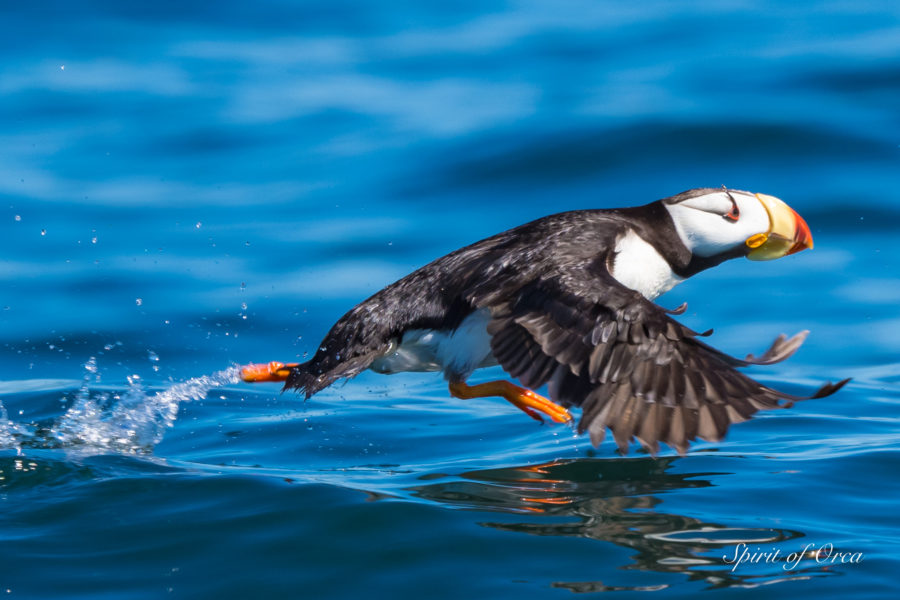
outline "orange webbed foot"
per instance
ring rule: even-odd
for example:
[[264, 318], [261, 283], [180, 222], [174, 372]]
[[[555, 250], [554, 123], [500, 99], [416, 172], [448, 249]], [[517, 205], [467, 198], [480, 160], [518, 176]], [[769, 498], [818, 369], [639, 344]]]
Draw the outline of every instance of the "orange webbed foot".
[[276, 382], [285, 381], [290, 374], [292, 368], [298, 366], [298, 363], [282, 363], [277, 361], [273, 361], [268, 363], [244, 365], [241, 369], [241, 379], [245, 382], [253, 383], [262, 382]]
[[498, 380], [470, 386], [464, 382], [451, 382], [448, 387], [452, 396], [463, 399], [498, 396], [503, 398], [536, 420], [543, 423], [543, 414], [558, 423], [566, 423], [572, 420], [571, 414], [563, 407], [540, 395], [526, 388], [521, 387], [507, 381]]

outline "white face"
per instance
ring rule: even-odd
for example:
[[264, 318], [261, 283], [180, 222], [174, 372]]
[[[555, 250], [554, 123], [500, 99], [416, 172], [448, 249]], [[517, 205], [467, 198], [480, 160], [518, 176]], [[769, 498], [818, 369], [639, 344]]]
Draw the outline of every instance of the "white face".
[[706, 257], [716, 255], [744, 245], [747, 239], [757, 234], [766, 233], [770, 228], [770, 219], [767, 211], [761, 202], [753, 193], [730, 190], [719, 190], [673, 204], [664, 204], [674, 222], [677, 231], [684, 244], [695, 256]]

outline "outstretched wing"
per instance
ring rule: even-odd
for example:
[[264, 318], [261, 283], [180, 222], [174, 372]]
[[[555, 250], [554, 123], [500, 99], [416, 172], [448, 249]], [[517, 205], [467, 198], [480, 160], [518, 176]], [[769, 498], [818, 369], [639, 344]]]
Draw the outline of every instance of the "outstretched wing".
[[[779, 392], [759, 383], [735, 369], [750, 364], [772, 364], [791, 356], [802, 343], [807, 331], [788, 339], [781, 335], [764, 355], [740, 360], [727, 355], [700, 341], [701, 335], [673, 320], [665, 310], [617, 282], [602, 265], [595, 263], [530, 282], [503, 299], [485, 297], [479, 304], [490, 306], [493, 316], [488, 328], [493, 353], [503, 368], [531, 389], [548, 384], [551, 399], [566, 406], [582, 407], [579, 432], [589, 431], [592, 444], [599, 445], [609, 427], [620, 450], [624, 451], [635, 437], [655, 455], [662, 441], [683, 454], [689, 443], [698, 437], [713, 442], [723, 438], [730, 424], [746, 420], [759, 410], [783, 407], [800, 398]], [[824, 384], [811, 398], [831, 395], [846, 383]]]

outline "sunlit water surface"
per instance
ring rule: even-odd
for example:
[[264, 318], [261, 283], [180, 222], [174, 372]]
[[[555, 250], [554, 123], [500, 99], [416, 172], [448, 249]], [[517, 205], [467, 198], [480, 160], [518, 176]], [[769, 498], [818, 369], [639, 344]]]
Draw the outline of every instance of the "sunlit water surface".
[[[114, 2], [9, 6], [0, 38], [0, 220], [5, 247], [0, 273], [0, 594], [21, 598], [308, 597], [550, 598], [600, 592], [693, 598], [702, 591], [731, 596], [889, 597], [896, 593], [900, 453], [899, 180], [900, 14], [895, 3], [696, 3], [685, 8], [662, 2], [615, 8], [597, 3], [471, 3], [444, 10], [416, 4], [182, 3], [138, 10]], [[811, 329], [808, 342], [790, 362], [752, 372], [765, 383], [796, 394], [849, 375], [854, 381], [837, 395], [766, 414], [734, 428], [722, 443], [697, 443], [689, 455], [616, 454], [612, 441], [595, 448], [564, 426], [540, 426], [500, 400], [451, 400], [438, 375], [363, 376], [304, 401], [273, 386], [239, 384], [237, 365], [250, 361], [303, 359], [342, 312], [377, 289], [445, 252], [556, 210], [638, 204], [700, 185], [723, 185], [780, 195], [807, 218], [816, 249], [773, 263], [732, 262], [689, 281], [659, 300], [670, 309], [687, 300], [686, 323], [699, 330], [715, 327], [712, 343], [735, 355], [761, 351], [778, 333]]]

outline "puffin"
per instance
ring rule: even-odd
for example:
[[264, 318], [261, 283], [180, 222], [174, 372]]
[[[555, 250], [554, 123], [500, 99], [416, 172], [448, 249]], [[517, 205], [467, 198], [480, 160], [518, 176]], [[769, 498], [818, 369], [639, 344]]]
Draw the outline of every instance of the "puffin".
[[[792, 396], [760, 383], [737, 369], [754, 365], [771, 365], [792, 356], [808, 336], [806, 330], [789, 338], [782, 333], [761, 356], [732, 357], [703, 341], [712, 331], [698, 333], [675, 320], [688, 306], [667, 310], [653, 301], [685, 279], [730, 259], [773, 260], [814, 247], [808, 223], [784, 202], [774, 196], [724, 188], [696, 188], [642, 206], [579, 210], [552, 214], [466, 246], [437, 259], [384, 288], [351, 309], [333, 325], [310, 360], [302, 363], [269, 362], [243, 366], [241, 376], [244, 382], [284, 381], [283, 391], [294, 389], [309, 398], [339, 380], [354, 377], [368, 369], [382, 374], [441, 371], [453, 398], [501, 397], [537, 421], [572, 422], [571, 408], [581, 408], [576, 430], [598, 447], [609, 429], [621, 454], [635, 441], [655, 457], [661, 442], [683, 455], [694, 440], [721, 441], [731, 424], [747, 420], [759, 410], [789, 407], [795, 401], [829, 396], [850, 380], [824, 384], [809, 396]], [[466, 381], [476, 369], [499, 365], [510, 378], [469, 385]]]

